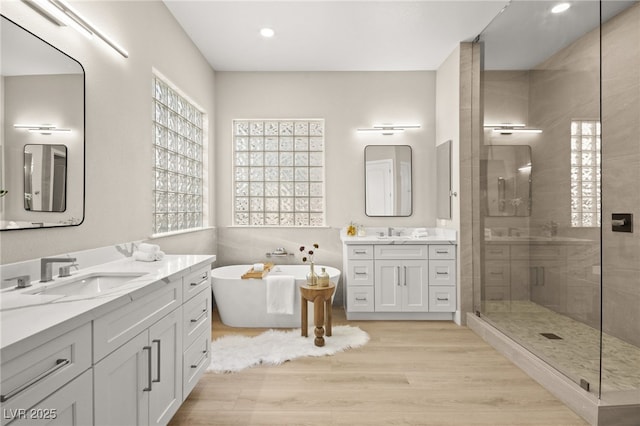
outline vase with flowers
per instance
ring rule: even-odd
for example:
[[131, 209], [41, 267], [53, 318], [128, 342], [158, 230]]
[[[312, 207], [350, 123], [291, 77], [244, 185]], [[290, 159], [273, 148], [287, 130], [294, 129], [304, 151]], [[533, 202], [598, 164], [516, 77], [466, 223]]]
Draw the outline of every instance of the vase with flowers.
[[318, 243], [314, 243], [311, 248], [307, 250], [305, 246], [301, 246], [299, 250], [303, 253], [302, 262], [309, 262], [310, 266], [310, 270], [307, 276], [307, 283], [309, 286], [313, 286], [317, 285], [318, 281], [318, 276], [314, 269], [314, 260], [315, 252], [319, 247]]

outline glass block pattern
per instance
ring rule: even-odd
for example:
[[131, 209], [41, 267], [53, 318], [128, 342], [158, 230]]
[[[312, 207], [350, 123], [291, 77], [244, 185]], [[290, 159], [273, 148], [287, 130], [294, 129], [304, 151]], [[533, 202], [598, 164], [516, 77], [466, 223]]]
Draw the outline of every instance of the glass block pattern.
[[571, 227], [599, 227], [601, 223], [601, 126], [598, 120], [572, 120], [571, 125], [571, 166], [570, 170], [571, 186]]
[[153, 148], [154, 152], [153, 171], [154, 190], [153, 233], [159, 234], [203, 227], [203, 195], [204, 169], [203, 165], [204, 145], [204, 126], [205, 114], [181, 96], [158, 77], [154, 75], [153, 84]]
[[289, 120], [233, 120], [233, 129], [234, 225], [243, 226], [269, 226], [306, 227], [325, 226], [324, 199], [324, 120], [291, 119]]

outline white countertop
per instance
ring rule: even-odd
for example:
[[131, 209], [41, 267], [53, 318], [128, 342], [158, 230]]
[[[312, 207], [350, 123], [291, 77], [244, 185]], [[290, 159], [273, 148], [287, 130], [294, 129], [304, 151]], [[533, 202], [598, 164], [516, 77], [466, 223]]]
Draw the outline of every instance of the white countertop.
[[[216, 261], [216, 256], [208, 255], [166, 255], [163, 260], [154, 262], [141, 262], [128, 258], [97, 265], [74, 272], [67, 278], [56, 278], [53, 282], [47, 283], [34, 282], [32, 286], [24, 289], [9, 288], [0, 291], [0, 354], [5, 357], [15, 344], [29, 338], [49, 334], [57, 335], [72, 329], [142, 297], [179, 276], [201, 268]], [[85, 296], [40, 295], [30, 294], [39, 289], [68, 282], [90, 273], [144, 273], [144, 275], [133, 279], [118, 287], [99, 295]]]
[[[352, 244], [385, 244], [389, 245], [410, 244], [457, 244], [456, 230], [442, 228], [425, 228], [427, 236], [413, 237], [413, 232], [414, 228], [391, 228], [396, 232], [400, 232], [401, 235], [387, 236], [387, 228], [366, 228], [366, 232], [364, 236], [347, 236], [343, 229], [340, 236], [343, 243], [347, 245]], [[381, 237], [380, 233], [384, 233]]]

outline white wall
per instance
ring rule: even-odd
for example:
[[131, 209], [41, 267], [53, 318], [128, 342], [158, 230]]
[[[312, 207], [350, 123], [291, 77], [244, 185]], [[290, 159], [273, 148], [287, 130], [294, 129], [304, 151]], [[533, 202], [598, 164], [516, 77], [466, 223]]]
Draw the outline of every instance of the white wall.
[[[290, 251], [296, 251], [299, 246], [319, 242], [317, 262], [341, 268], [342, 254], [339, 231], [351, 221], [368, 226], [435, 226], [435, 125], [435, 72], [328, 72], [262, 73], [216, 72], [216, 131], [217, 149], [216, 170], [217, 194], [216, 209], [219, 242], [218, 265], [264, 261], [264, 255], [277, 247], [284, 247]], [[326, 221], [329, 229], [297, 229], [232, 227], [232, 120], [242, 118], [325, 118], [326, 208]], [[401, 218], [369, 218], [364, 213], [364, 147], [369, 144], [409, 144], [413, 151], [413, 216]], [[391, 136], [357, 134], [356, 129], [387, 122], [400, 123], [421, 123], [421, 129]], [[301, 262], [297, 256], [285, 260], [291, 262]]]
[[[144, 239], [151, 235], [152, 170], [151, 81], [153, 68], [158, 70], [208, 112], [211, 129], [208, 141], [213, 142], [214, 96], [214, 72], [177, 23], [162, 2], [71, 1], [72, 5], [89, 20], [128, 50], [130, 57], [126, 60], [98, 39], [88, 40], [71, 28], [55, 26], [21, 1], [2, 1], [2, 13], [79, 61], [84, 66], [86, 78], [86, 206], [84, 223], [78, 227], [8, 231], [0, 233], [2, 247], [0, 260], [3, 264], [55, 254], [105, 246], [121, 242]], [[161, 246], [166, 252], [215, 253], [215, 230], [210, 229], [181, 236], [159, 239]], [[209, 160], [212, 165], [215, 151], [211, 148]], [[213, 181], [209, 195], [213, 199]], [[215, 224], [215, 212], [211, 214]]]
[[[439, 145], [451, 139], [451, 157], [450, 161], [451, 173], [451, 191], [460, 194], [460, 136], [461, 80], [460, 76], [461, 58], [461, 49], [458, 45], [437, 70], [436, 85], [436, 145]], [[437, 219], [438, 226], [453, 229], [458, 232], [457, 273], [459, 280], [457, 299], [458, 305], [455, 320], [458, 324], [464, 323], [464, 311], [460, 312], [468, 293], [463, 298], [464, 287], [462, 281], [461, 267], [462, 263], [460, 241], [460, 196], [453, 196], [451, 200], [451, 220]]]
[[[460, 177], [459, 161], [460, 145], [460, 49], [458, 45], [449, 56], [441, 65], [437, 71], [436, 84], [436, 131], [435, 136], [436, 146], [451, 139], [451, 187], [453, 192], [459, 193]], [[451, 220], [438, 219], [438, 225], [443, 227], [460, 230], [460, 205], [458, 197], [451, 197]]]

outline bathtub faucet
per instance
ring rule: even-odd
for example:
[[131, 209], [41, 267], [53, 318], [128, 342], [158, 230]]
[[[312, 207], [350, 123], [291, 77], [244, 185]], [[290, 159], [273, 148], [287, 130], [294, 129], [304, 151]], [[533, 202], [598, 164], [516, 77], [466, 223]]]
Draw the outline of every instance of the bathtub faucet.
[[288, 253], [286, 249], [281, 247], [279, 247], [270, 253], [266, 253], [266, 257], [273, 257], [271, 256], [278, 257], [282, 257], [290, 255], [291, 255], [292, 257], [293, 253]]

